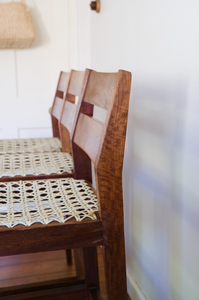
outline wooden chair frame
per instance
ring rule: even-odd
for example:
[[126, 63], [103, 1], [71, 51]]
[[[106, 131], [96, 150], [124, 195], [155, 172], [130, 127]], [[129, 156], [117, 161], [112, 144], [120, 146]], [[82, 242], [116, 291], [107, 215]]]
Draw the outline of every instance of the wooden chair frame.
[[[90, 180], [90, 173], [86, 170], [85, 166], [90, 168], [90, 159], [94, 164], [96, 183], [96, 193], [98, 197], [99, 205], [99, 212], [98, 219], [94, 221], [89, 220], [85, 220], [79, 223], [73, 219], [63, 224], [54, 222], [48, 225], [35, 224], [29, 227], [22, 226], [18, 226], [11, 228], [0, 227], [1, 246], [0, 247], [0, 256], [4, 256], [55, 250], [68, 249], [83, 248], [85, 265], [85, 277], [90, 299], [101, 299], [98, 292], [99, 282], [98, 274], [93, 266], [97, 264], [95, 255], [89, 255], [95, 247], [100, 245], [103, 247], [107, 293], [108, 300], [127, 300], [124, 235], [123, 212], [122, 171], [129, 100], [131, 80], [131, 73], [121, 70], [115, 74], [107, 74], [91, 72], [89, 82], [86, 91], [82, 96], [84, 102], [92, 105], [96, 105], [108, 109], [106, 121], [104, 126], [85, 115], [80, 111], [77, 123], [73, 131], [73, 136], [72, 145], [76, 178], [82, 178]], [[49, 291], [49, 283], [42, 283], [44, 284], [19, 287], [14, 287], [11, 289], [0, 289], [0, 299], [21, 299], [25, 293], [30, 295], [33, 291], [37, 290]], [[67, 288], [68, 282], [60, 282], [50, 283], [52, 287]], [[73, 285], [77, 287], [83, 283], [81, 278], [75, 278]]]
[[[72, 153], [71, 144], [71, 132], [75, 125], [80, 107], [82, 112], [83, 110], [86, 115], [92, 116], [93, 112], [92, 106], [88, 104], [84, 104], [81, 106], [81, 93], [84, 93], [88, 80], [89, 75], [92, 70], [80, 71], [71, 70], [70, 75], [69, 73], [61, 72], [57, 87], [53, 105], [51, 114], [53, 129], [53, 135], [61, 139], [62, 148], [62, 152]], [[10, 177], [6, 176], [0, 178], [0, 182], [16, 181], [23, 180], [30, 180], [45, 179], [58, 178], [73, 177], [75, 173], [66, 173], [61, 174], [39, 175], [31, 175]], [[75, 99], [76, 97], [80, 98], [76, 106]], [[67, 88], [65, 87], [67, 82]]]
[[[84, 93], [88, 80], [89, 75], [92, 70], [80, 71], [71, 70], [70, 73], [62, 72], [61, 70], [58, 82], [55, 95], [51, 112], [52, 127], [53, 131], [53, 136], [61, 139], [62, 151], [71, 153], [72, 152], [70, 140], [71, 140], [71, 132], [75, 125], [80, 107], [82, 112], [83, 110], [85, 114], [92, 116], [93, 114], [93, 110], [90, 105], [84, 104], [81, 108], [81, 93]], [[40, 175], [39, 176], [29, 175], [25, 176], [5, 177], [0, 178], [0, 182], [16, 181], [23, 180], [32, 180], [43, 179], [58, 178], [73, 177], [75, 173], [69, 174], [66, 173], [62, 174]], [[67, 264], [70, 265], [72, 264], [72, 254], [70, 249], [67, 249], [66, 252]], [[80, 98], [76, 106], [75, 103], [76, 97]]]

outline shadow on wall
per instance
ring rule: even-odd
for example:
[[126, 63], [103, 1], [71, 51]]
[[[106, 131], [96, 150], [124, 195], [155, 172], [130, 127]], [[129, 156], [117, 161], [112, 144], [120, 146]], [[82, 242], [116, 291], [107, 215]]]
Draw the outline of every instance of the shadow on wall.
[[43, 22], [41, 14], [38, 9], [35, 1], [34, 0], [30, 0], [32, 1], [27, 3], [28, 5], [29, 6], [33, 21], [35, 30], [35, 40], [30, 48], [32, 49], [47, 44], [50, 40], [50, 38]]

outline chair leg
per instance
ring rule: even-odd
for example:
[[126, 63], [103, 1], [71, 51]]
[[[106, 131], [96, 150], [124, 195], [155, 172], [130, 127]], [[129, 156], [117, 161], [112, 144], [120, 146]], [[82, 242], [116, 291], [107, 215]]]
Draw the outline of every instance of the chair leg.
[[116, 238], [113, 242], [107, 243], [107, 245], [103, 247], [103, 255], [105, 272], [106, 286], [107, 296], [107, 300], [127, 300], [127, 296], [126, 275], [126, 269], [124, 241]]
[[74, 260], [76, 272], [76, 276], [80, 276], [79, 277], [83, 276], [83, 277], [85, 276], [84, 267], [83, 251], [83, 249], [79, 248], [77, 249], [73, 249], [74, 253]]
[[72, 265], [72, 250], [71, 249], [67, 249], [66, 252], [67, 265], [69, 266]]
[[95, 247], [90, 247], [88, 248], [83, 248], [84, 265], [85, 269], [85, 278], [86, 284], [88, 289], [92, 288], [96, 288], [99, 289], [99, 274], [98, 267], [97, 252], [97, 248]]

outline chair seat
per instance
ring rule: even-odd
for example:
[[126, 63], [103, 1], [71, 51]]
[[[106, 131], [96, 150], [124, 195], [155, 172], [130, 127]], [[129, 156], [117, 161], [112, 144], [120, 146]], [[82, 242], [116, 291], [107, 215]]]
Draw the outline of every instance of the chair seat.
[[59, 139], [57, 138], [41, 138], [39, 139], [6, 139], [0, 140], [0, 154], [5, 154], [26, 153], [34, 153], [53, 152], [60, 152], [61, 150], [61, 143]]
[[6, 226], [10, 228], [20, 224], [22, 225], [29, 226], [35, 223], [49, 224], [51, 222], [56, 221], [60, 223], [63, 223], [74, 217], [77, 221], [81, 221], [87, 218], [94, 220], [97, 219], [95, 213], [98, 209], [97, 198], [89, 185], [83, 180], [76, 180], [72, 178], [67, 178], [67, 179], [27, 181], [14, 182], [0, 183], [0, 226]]
[[57, 174], [61, 174], [65, 173], [72, 174], [73, 170], [73, 165], [72, 156], [68, 153], [56, 152], [50, 153], [40, 153], [14, 154], [0, 155], [0, 178], [6, 177], [25, 176], [32, 175], [36, 176], [43, 175]]

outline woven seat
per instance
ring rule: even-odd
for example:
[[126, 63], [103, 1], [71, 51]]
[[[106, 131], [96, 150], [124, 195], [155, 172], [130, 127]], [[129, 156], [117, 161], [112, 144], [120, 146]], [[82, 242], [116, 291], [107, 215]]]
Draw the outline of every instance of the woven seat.
[[81, 221], [86, 218], [96, 219], [95, 211], [98, 211], [97, 198], [87, 183], [83, 180], [75, 180], [71, 178], [67, 179], [50, 180], [38, 181], [24, 181], [16, 182], [0, 183], [0, 225], [2, 226], [13, 227], [20, 224], [27, 226], [36, 223], [48, 224], [53, 221], [63, 223], [74, 217], [77, 221]]
[[26, 153], [34, 153], [53, 152], [60, 152], [61, 150], [61, 143], [59, 139], [57, 138], [41, 138], [39, 139], [10, 139], [0, 140], [0, 154], [5, 154]]
[[20, 154], [0, 155], [0, 178], [5, 177], [25, 176], [32, 175], [38, 176], [41, 175], [60, 174], [67, 173], [72, 174], [73, 170], [73, 164], [72, 157], [69, 153], [56, 152], [52, 153], [42, 153]]

